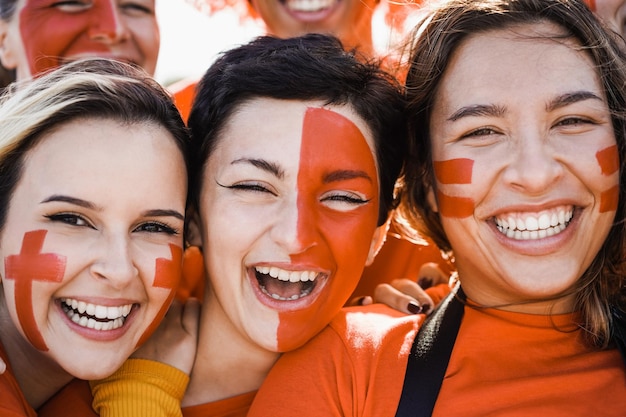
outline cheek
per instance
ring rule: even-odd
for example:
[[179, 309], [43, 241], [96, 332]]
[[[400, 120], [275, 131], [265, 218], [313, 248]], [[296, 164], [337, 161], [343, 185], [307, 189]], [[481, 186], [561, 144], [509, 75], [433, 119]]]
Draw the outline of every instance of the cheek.
[[[612, 176], [619, 172], [619, 157], [617, 145], [613, 145], [596, 152], [596, 158], [602, 175], [606, 177]], [[600, 213], [615, 211], [617, 210], [619, 197], [619, 185], [615, 185], [601, 192], [599, 208]]]
[[[51, 283], [59, 283], [63, 281], [66, 263], [66, 257], [52, 253], [41, 253], [47, 230], [37, 230], [25, 233], [20, 253], [5, 257], [5, 280], [14, 280], [16, 313], [21, 327], [27, 338], [34, 347], [42, 351], [48, 350], [39, 329], [34, 316], [32, 290], [33, 280]], [[46, 305], [49, 300], [45, 300]]]
[[[474, 212], [474, 202], [471, 198], [461, 195], [465, 192], [469, 192], [470, 190], [465, 191], [463, 185], [471, 185], [472, 180], [474, 160], [469, 159], [461, 158], [441, 161], [434, 161], [434, 169], [436, 178], [439, 185], [437, 192], [437, 199], [439, 212], [443, 217], [460, 218], [470, 217]], [[455, 195], [448, 194], [454, 189]]]
[[[165, 315], [175, 294], [175, 291], [178, 286], [182, 272], [182, 259], [183, 249], [175, 245], [170, 244], [171, 259], [161, 258], [156, 259], [155, 275], [153, 280], [152, 287], [160, 289], [159, 293], [165, 292], [167, 296], [153, 320], [148, 325], [137, 344], [137, 347], [143, 344], [156, 329]], [[158, 303], [155, 299], [159, 296], [150, 297], [150, 303]], [[153, 293], [152, 288], [148, 288], [148, 292]]]

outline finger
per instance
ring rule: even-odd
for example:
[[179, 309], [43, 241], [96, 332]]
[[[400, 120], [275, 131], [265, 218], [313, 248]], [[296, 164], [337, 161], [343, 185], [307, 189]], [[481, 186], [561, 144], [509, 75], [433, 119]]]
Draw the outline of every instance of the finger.
[[360, 306], [366, 306], [370, 305], [374, 303], [373, 298], [370, 296], [365, 296], [361, 298]]
[[[410, 294], [396, 287], [402, 288], [402, 283], [393, 281], [395, 285], [389, 284], [381, 284], [376, 287], [375, 292], [374, 300], [379, 303], [383, 303], [396, 310], [409, 314], [414, 314], [429, 311], [432, 305], [432, 301], [425, 293], [418, 298], [414, 297]], [[409, 280], [405, 280], [418, 288], [417, 284]], [[395, 280], [399, 282], [403, 280]], [[424, 291], [420, 289], [419, 291]]]
[[373, 301], [372, 297], [368, 296], [358, 296], [360, 297], [355, 297], [350, 300], [346, 305], [347, 306], [364, 306], [373, 304]]
[[429, 262], [423, 264], [420, 268], [417, 281], [421, 288], [426, 289], [438, 284], [443, 283], [447, 283], [449, 280], [449, 276], [445, 274], [438, 264], [434, 262]]

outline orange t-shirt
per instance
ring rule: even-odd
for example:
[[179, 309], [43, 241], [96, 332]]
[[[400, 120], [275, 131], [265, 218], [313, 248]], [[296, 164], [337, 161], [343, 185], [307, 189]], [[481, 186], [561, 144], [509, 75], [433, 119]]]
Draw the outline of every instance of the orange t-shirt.
[[256, 394], [256, 391], [244, 394], [218, 401], [211, 403], [203, 404], [182, 408], [183, 417], [205, 417], [209, 416], [214, 417], [246, 417], [249, 408]]
[[[616, 349], [598, 351], [587, 347], [580, 342], [581, 330], [575, 327], [576, 314], [545, 316], [506, 312], [492, 309], [478, 310], [466, 307], [464, 316], [433, 414], [434, 417], [464, 416], [547, 416], [564, 417], [597, 415], [618, 417], [626, 415], [626, 370], [620, 354]], [[394, 417], [401, 394], [408, 354], [415, 332], [407, 321], [413, 319], [419, 325], [419, 316], [410, 316], [400, 319], [380, 320], [376, 313], [351, 312], [338, 316], [331, 325], [301, 349], [283, 354], [274, 367], [255, 398], [249, 416], [338, 416]]]
[[28, 403], [25, 398], [20, 387], [15, 378], [2, 344], [0, 342], [0, 357], [5, 363], [7, 367], [4, 373], [0, 375], [0, 416], [7, 417], [36, 417], [37, 415], [32, 407]]

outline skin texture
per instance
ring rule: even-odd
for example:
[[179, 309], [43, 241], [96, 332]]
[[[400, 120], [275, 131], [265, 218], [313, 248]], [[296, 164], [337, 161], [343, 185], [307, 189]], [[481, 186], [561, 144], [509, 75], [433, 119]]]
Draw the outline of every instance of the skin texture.
[[[430, 199], [435, 208], [439, 209], [445, 231], [454, 249], [460, 277], [467, 295], [477, 303], [516, 311], [540, 313], [562, 313], [572, 311], [572, 295], [560, 295], [571, 288], [589, 265], [605, 239], [613, 221], [615, 205], [609, 200], [618, 186], [618, 173], [596, 157], [616, 145], [607, 104], [591, 60], [571, 41], [539, 40], [532, 36], [518, 34], [522, 31], [542, 37], [559, 34], [559, 29], [546, 23], [507, 30], [490, 31], [469, 37], [454, 54], [440, 85], [431, 118], [431, 140], [434, 161], [453, 161], [463, 157], [473, 161], [472, 183], [446, 184], [438, 181]], [[563, 231], [537, 239], [521, 240], [510, 237], [498, 230], [496, 219], [519, 222], [523, 220], [570, 211], [572, 216]], [[470, 216], [450, 215], [450, 199], [473, 201], [474, 209]], [[615, 165], [615, 156], [609, 156], [610, 166]], [[558, 297], [557, 301], [545, 301], [545, 297]]]
[[[0, 236], [2, 289], [0, 307], [11, 319], [3, 329], [2, 341], [10, 357], [16, 358], [13, 367], [22, 386], [30, 387], [29, 373], [20, 369], [34, 370], [52, 392], [74, 376], [84, 379], [95, 379], [110, 375], [135, 349], [139, 341], [153, 330], [172, 297], [179, 278], [186, 193], [186, 172], [183, 158], [170, 135], [164, 129], [148, 124], [121, 125], [115, 121], [83, 119], [64, 124], [47, 134], [27, 155], [21, 178], [13, 194], [5, 225]], [[120, 328], [106, 330], [95, 330], [73, 323], [64, 307], [67, 299], [108, 307], [133, 306]], [[25, 262], [38, 261], [36, 276], [32, 264], [26, 269]], [[29, 362], [22, 364], [18, 352], [25, 352]], [[32, 404], [37, 405], [37, 398], [29, 398]], [[31, 287], [30, 296], [23, 288]]]
[[[342, 306], [356, 286], [365, 262], [371, 260], [376, 248], [378, 205], [377, 169], [372, 147], [373, 142], [365, 123], [348, 108], [333, 106], [321, 108], [322, 103], [257, 98], [245, 103], [233, 114], [206, 164], [200, 202], [201, 217], [192, 223], [191, 234], [202, 244], [210, 285], [203, 304], [198, 351], [188, 390], [183, 405], [191, 405], [228, 397], [257, 389], [281, 351], [298, 347], [317, 333]], [[293, 272], [311, 271], [315, 277], [315, 286], [308, 295], [298, 298], [307, 288], [306, 284], [283, 285], [275, 278], [261, 277], [263, 285], [259, 284], [256, 271], [265, 268]], [[279, 300], [267, 294], [275, 294], [286, 299], [295, 294], [295, 300]], [[205, 375], [219, 375], [225, 377], [208, 381]], [[235, 367], [249, 371], [234, 374]], [[344, 137], [339, 144], [337, 136]]]
[[295, 4], [308, 4], [307, 9], [312, 6], [312, 1], [285, 2], [278, 0], [251, 0], [253, 8], [260, 15], [267, 27], [268, 33], [284, 38], [297, 36], [309, 33], [324, 33], [333, 34], [338, 37], [349, 47], [358, 47], [368, 54], [373, 54], [372, 33], [372, 18], [377, 2], [373, 0], [333, 0], [326, 2], [325, 7], [308, 12], [298, 8]]
[[56, 67], [65, 62], [91, 56], [111, 58], [139, 65], [152, 75], [155, 71], [160, 43], [159, 33], [155, 12], [154, 0], [100, 0], [69, 2], [60, 2], [53, 0], [19, 0], [16, 15], [9, 21], [0, 21], [0, 60], [7, 69], [16, 69], [17, 80], [25, 79], [49, 69]]

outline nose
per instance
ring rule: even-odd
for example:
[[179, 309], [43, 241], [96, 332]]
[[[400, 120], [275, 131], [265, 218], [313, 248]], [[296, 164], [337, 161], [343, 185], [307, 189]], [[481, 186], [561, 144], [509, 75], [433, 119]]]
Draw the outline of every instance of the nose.
[[297, 197], [291, 200], [283, 202], [275, 217], [275, 221], [271, 231], [272, 240], [283, 248], [291, 255], [301, 253], [316, 245], [318, 240], [318, 224], [317, 215], [312, 202], [303, 201], [303, 198]]
[[89, 39], [107, 44], [112, 44], [117, 43], [127, 38], [129, 33], [128, 28], [119, 11], [115, 0], [103, 0], [94, 7], [88, 33]]
[[107, 280], [110, 286], [116, 289], [122, 289], [131, 283], [140, 273], [134, 264], [130, 244], [127, 238], [108, 236], [101, 239], [97, 246], [97, 254], [91, 266], [91, 271], [92, 275], [99, 279]]
[[544, 192], [559, 181], [562, 176], [564, 171], [564, 167], [558, 159], [558, 154], [550, 143], [549, 138], [540, 132], [529, 130], [528, 129], [513, 143], [515, 148], [512, 162], [507, 168], [505, 172], [505, 180], [514, 187], [532, 195], [537, 195]]

